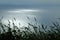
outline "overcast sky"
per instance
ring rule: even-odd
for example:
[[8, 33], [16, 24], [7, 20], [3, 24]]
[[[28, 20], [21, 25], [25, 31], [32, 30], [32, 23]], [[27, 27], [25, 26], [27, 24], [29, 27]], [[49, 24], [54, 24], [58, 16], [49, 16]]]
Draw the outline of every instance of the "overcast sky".
[[0, 4], [60, 4], [60, 0], [0, 0]]

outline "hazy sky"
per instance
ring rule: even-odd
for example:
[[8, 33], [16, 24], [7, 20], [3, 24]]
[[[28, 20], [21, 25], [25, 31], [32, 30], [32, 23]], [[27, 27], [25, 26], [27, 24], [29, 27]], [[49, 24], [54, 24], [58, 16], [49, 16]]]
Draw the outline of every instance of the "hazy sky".
[[0, 4], [60, 4], [60, 0], [0, 0]]

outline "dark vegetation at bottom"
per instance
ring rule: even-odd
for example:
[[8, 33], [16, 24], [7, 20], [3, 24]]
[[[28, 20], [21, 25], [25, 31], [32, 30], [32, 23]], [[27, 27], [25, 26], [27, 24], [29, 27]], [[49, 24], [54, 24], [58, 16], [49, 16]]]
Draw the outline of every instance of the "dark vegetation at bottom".
[[[20, 29], [21, 28], [19, 28], [13, 23], [12, 22], [13, 28], [11, 28], [10, 21], [7, 21], [10, 23], [7, 25], [3, 24], [0, 19], [0, 40], [60, 40], [60, 24], [58, 22], [54, 22], [52, 23], [53, 25], [52, 26], [44, 26], [42, 23], [40, 27], [40, 25], [34, 25], [30, 23], [28, 23], [28, 26], [23, 28], [25, 30], [21, 31]], [[31, 31], [31, 27], [30, 29], [31, 26], [34, 31]], [[51, 29], [49, 31], [48, 27]], [[35, 20], [36, 22], [36, 19]], [[6, 28], [8, 29], [5, 29]], [[1, 29], [2, 29], [2, 30], [1, 31]], [[42, 30], [43, 30], [43, 31], [42, 32]]]

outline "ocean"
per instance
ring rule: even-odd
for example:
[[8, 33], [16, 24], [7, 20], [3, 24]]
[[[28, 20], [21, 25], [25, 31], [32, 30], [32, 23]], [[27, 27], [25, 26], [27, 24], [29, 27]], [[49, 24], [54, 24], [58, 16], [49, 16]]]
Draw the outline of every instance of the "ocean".
[[[38, 25], [42, 24], [49, 25], [53, 24], [51, 23], [54, 22], [58, 21], [59, 23], [60, 13], [60, 6], [58, 5], [12, 5], [4, 4], [0, 4], [0, 18], [3, 17], [2, 21], [4, 24], [8, 24], [8, 19], [11, 23], [14, 18], [17, 20], [15, 22], [17, 26], [19, 22], [20, 24], [21, 22], [22, 27], [24, 25], [27, 25], [27, 23], [33, 23], [33, 24], [37, 23]], [[33, 19], [36, 18], [36, 21]], [[28, 18], [27, 19], [27, 17], [28, 17]]]

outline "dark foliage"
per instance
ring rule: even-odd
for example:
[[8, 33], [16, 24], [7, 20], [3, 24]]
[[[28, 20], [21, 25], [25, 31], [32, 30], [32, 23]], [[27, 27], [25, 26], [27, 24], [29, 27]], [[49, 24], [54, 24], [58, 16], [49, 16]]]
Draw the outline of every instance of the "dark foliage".
[[[53, 24], [53, 26], [50, 26], [50, 30], [47, 30], [48, 28], [47, 28], [48, 26], [47, 25], [45, 26], [43, 24], [40, 26], [40, 25], [36, 26], [30, 23], [28, 23], [28, 27], [24, 27], [23, 29], [25, 30], [21, 32], [21, 30], [14, 23], [12, 23], [13, 24], [13, 29], [11, 28], [11, 26], [10, 26], [10, 21], [8, 20], [9, 23], [8, 25], [2, 24], [1, 20], [0, 20], [0, 40], [60, 40], [60, 26], [59, 23], [55, 23], [54, 22], [52, 23]], [[31, 31], [31, 28], [30, 27], [32, 27], [33, 30], [35, 31]], [[36, 22], [36, 18], [34, 18]], [[7, 28], [7, 32], [5, 28]], [[17, 20], [14, 18], [14, 20]], [[41, 27], [42, 27], [42, 30], [41, 30]], [[29, 17], [27, 17], [29, 19]], [[3, 29], [1, 30], [1, 29]], [[17, 30], [16, 29], [17, 29]], [[42, 31], [43, 30], [43, 31]]]

